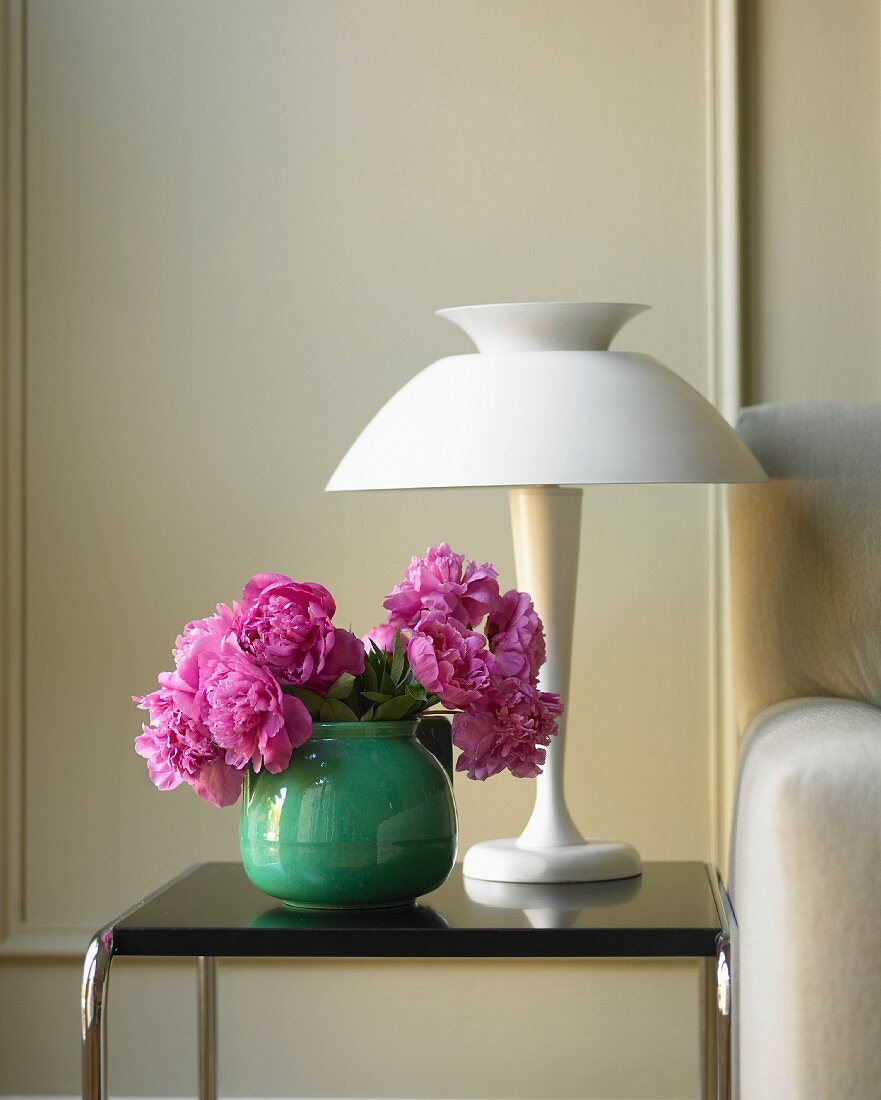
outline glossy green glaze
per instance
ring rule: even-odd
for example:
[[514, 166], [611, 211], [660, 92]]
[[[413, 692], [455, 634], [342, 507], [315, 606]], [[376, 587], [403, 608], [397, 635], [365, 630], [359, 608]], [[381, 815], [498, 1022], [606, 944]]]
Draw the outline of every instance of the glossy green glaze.
[[444, 769], [416, 738], [416, 722], [315, 723], [312, 737], [293, 753], [288, 769], [279, 774], [245, 772], [240, 834], [241, 852], [245, 874], [260, 890], [293, 906], [311, 908], [362, 908], [405, 904], [439, 886], [447, 877], [456, 859], [457, 821], [451, 785]]

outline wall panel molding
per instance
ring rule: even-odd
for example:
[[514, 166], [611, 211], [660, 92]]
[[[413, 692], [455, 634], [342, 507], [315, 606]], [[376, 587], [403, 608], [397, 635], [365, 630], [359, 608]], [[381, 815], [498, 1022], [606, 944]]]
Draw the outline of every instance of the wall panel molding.
[[[744, 328], [742, 275], [743, 265], [741, 176], [742, 172], [740, 116], [740, 0], [709, 0], [707, 7], [707, 60], [708, 82], [707, 110], [708, 248], [708, 349], [711, 383], [710, 398], [729, 422], [734, 423], [742, 401]], [[712, 709], [710, 728], [709, 776], [712, 858], [726, 873], [728, 840], [736, 778], [738, 747], [731, 680], [730, 601], [725, 491], [719, 487], [711, 489], [710, 528], [710, 694]]]
[[2, 164], [0, 267], [0, 446], [0, 681], [0, 793], [3, 799], [0, 808], [0, 939], [12, 938], [23, 928], [24, 872], [23, 792], [24, 788], [24, 684], [25, 505], [26, 223], [26, 12], [24, 0], [0, 0], [0, 34], [2, 115], [0, 141]]
[[20, 921], [10, 932], [0, 944], [0, 957], [31, 958], [83, 958], [93, 932], [82, 926], [60, 926], [56, 928], [32, 926]]

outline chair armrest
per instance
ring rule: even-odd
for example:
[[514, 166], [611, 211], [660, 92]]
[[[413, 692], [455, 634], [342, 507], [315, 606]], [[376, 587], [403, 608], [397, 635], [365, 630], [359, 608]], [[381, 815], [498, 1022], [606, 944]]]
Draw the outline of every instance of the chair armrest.
[[881, 1075], [881, 710], [866, 704], [842, 699], [799, 699], [767, 708], [752, 722], [740, 772], [732, 846], [731, 895], [738, 925], [734, 947], [735, 1079], [742, 1100], [877, 1097]]

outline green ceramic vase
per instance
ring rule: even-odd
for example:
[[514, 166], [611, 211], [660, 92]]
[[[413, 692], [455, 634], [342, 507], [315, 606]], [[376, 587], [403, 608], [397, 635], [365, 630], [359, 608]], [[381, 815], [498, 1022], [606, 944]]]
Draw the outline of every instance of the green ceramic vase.
[[240, 833], [241, 854], [246, 875], [260, 890], [295, 907], [344, 909], [404, 905], [441, 885], [452, 869], [457, 849], [457, 818], [450, 781], [443, 767], [416, 739], [416, 721], [390, 722], [315, 723], [312, 737], [293, 753], [289, 767], [279, 774], [245, 772]]

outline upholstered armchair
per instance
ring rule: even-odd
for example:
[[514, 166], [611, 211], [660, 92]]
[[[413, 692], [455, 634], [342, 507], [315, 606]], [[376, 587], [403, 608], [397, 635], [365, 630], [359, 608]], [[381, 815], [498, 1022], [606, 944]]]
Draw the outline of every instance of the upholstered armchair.
[[760, 406], [743, 411], [737, 428], [773, 480], [767, 485], [734, 487], [729, 493], [735, 692], [743, 746], [732, 838], [729, 888], [737, 925], [732, 945], [734, 973], [734, 1087], [741, 1100], [860, 1100], [881, 1094], [881, 405], [799, 403]]

